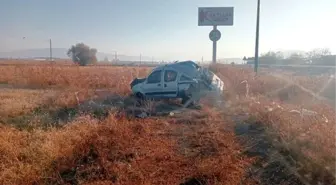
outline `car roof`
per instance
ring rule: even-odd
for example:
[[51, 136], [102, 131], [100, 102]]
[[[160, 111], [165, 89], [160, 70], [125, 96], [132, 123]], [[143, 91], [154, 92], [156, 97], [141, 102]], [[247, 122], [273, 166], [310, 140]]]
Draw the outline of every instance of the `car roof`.
[[197, 75], [199, 74], [198, 69], [201, 67], [194, 62], [192, 61], [183, 61], [181, 62], [177, 62], [169, 64], [163, 65], [156, 67], [153, 71], [165, 69], [172, 69], [185, 74], [188, 76], [193, 77], [199, 76]]

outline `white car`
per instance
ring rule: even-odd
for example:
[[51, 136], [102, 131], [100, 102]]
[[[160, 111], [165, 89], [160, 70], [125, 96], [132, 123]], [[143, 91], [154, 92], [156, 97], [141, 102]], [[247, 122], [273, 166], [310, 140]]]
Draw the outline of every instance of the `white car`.
[[132, 93], [137, 97], [143, 99], [153, 99], [176, 98], [182, 98], [182, 105], [189, 101], [188, 100], [192, 99], [198, 101], [205, 93], [209, 91], [213, 91], [217, 92], [221, 94], [224, 89], [224, 82], [216, 75], [207, 69], [201, 67], [194, 62], [190, 61], [185, 61], [181, 62], [177, 62], [156, 67], [152, 71], [147, 78], [137, 79], [139, 78], [134, 79], [131, 84]]

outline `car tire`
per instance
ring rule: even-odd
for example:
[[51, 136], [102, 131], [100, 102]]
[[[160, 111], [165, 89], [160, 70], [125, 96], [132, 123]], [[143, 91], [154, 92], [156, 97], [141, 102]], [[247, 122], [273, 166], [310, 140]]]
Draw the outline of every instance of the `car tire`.
[[180, 103], [185, 104], [190, 98], [186, 96], [185, 96], [183, 97], [182, 98], [182, 102]]
[[139, 92], [135, 94], [136, 99], [137, 97], [137, 101], [141, 106], [145, 100], [145, 96], [141, 93]]
[[143, 94], [139, 92], [137, 94], [136, 92], [136, 97], [139, 99], [144, 100], [145, 99]]
[[[191, 99], [189, 97], [185, 96], [182, 98], [182, 100], [181, 104], [183, 105], [189, 101]], [[196, 103], [192, 102], [188, 104], [190, 105], [186, 106], [189, 108], [194, 106], [195, 104]]]

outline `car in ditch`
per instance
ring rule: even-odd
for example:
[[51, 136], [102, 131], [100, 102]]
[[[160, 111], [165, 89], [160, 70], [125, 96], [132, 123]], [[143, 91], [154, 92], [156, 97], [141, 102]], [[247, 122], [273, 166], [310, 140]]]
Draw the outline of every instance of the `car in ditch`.
[[191, 103], [198, 102], [200, 98], [209, 92], [214, 92], [221, 95], [224, 89], [224, 82], [216, 75], [207, 68], [199, 66], [198, 64], [192, 61], [182, 61], [159, 66], [153, 69], [149, 75], [145, 78], [136, 78], [131, 82], [130, 87], [131, 85], [132, 94], [141, 99], [156, 99], [177, 98], [181, 98], [184, 105], [187, 106]]

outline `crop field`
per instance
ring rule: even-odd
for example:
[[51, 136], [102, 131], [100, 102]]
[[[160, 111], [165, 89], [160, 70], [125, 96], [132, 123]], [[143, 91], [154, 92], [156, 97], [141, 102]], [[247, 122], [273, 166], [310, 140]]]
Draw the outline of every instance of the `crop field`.
[[[250, 184], [335, 184], [335, 78], [328, 76], [292, 76], [285, 73], [261, 73], [256, 77], [251, 70], [228, 65], [217, 64], [209, 67], [225, 82], [225, 91], [221, 99], [208, 96], [201, 100], [202, 104], [201, 108], [182, 109], [180, 104], [175, 101], [148, 102], [140, 107], [130, 95], [130, 83], [134, 77], [145, 77], [152, 68], [143, 67], [91, 66], [82, 67], [69, 64], [65, 61], [49, 63], [26, 61], [0, 61], [0, 184], [12, 185], [31, 184], [115, 184], [126, 185], [137, 184], [142, 185], [157, 184], [208, 185], [225, 184], [229, 185]], [[135, 116], [144, 112], [148, 113], [143, 119]], [[220, 99], [224, 104], [213, 104]]]

